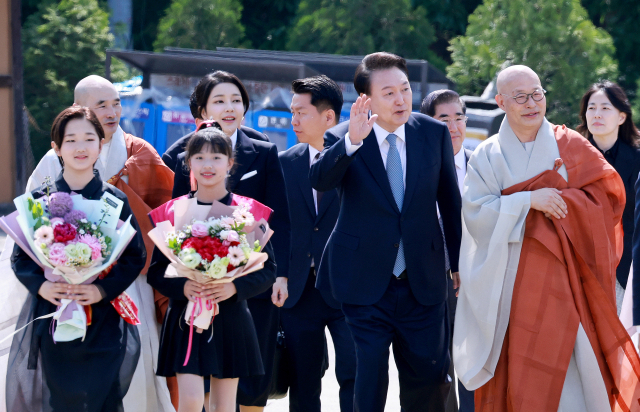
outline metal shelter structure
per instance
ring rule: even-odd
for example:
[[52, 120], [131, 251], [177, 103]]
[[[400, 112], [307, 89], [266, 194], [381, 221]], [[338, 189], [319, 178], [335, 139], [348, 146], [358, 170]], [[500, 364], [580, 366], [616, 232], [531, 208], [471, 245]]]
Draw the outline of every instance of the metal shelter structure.
[[[105, 67], [106, 77], [110, 78], [111, 66], [111, 59], [115, 57], [139, 69], [143, 74], [143, 89], [150, 85], [150, 75], [155, 74], [177, 75], [199, 77], [215, 70], [225, 70], [233, 73], [243, 80], [290, 82], [296, 79], [320, 74], [324, 74], [338, 82], [352, 82], [356, 67], [364, 56], [347, 56], [317, 53], [272, 51], [228, 48], [217, 48], [217, 50], [201, 50], [174, 48], [165, 48], [163, 53], [117, 50], [111, 49], [107, 50]], [[431, 91], [443, 87], [453, 88], [454, 84], [441, 72], [425, 60], [407, 60], [410, 82], [420, 84], [420, 101]]]

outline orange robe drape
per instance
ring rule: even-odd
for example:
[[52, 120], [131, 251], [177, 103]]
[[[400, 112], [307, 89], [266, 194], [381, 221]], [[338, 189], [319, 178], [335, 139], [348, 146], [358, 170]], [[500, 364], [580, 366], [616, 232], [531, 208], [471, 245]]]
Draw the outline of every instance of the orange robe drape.
[[[174, 175], [173, 171], [165, 165], [153, 146], [144, 140], [125, 133], [124, 136], [128, 159], [119, 173], [109, 179], [108, 182], [124, 192], [127, 196], [132, 210], [141, 229], [147, 253], [147, 261], [142, 273], [146, 273], [149, 266], [154, 245], [147, 234], [153, 227], [147, 214], [153, 209], [158, 207], [171, 199]], [[161, 324], [168, 305], [168, 299], [155, 291], [156, 317]], [[122, 176], [128, 176], [128, 184], [121, 178]]]
[[[127, 161], [119, 173], [112, 177], [108, 181], [126, 194], [133, 213], [140, 227], [147, 252], [147, 261], [142, 273], [146, 273], [150, 263], [154, 246], [148, 235], [153, 227], [147, 214], [152, 210], [171, 200], [174, 177], [173, 171], [164, 164], [154, 147], [144, 140], [126, 133], [124, 137], [127, 150]], [[168, 307], [169, 299], [154, 290], [154, 297], [157, 321], [161, 324]], [[167, 384], [173, 405], [177, 411], [179, 402], [177, 382], [175, 378], [167, 378]], [[128, 183], [121, 179], [122, 176], [128, 176]]]
[[623, 247], [621, 218], [625, 203], [625, 190], [621, 178], [596, 149], [577, 133], [563, 126], [554, 126], [559, 152], [568, 174], [568, 183], [554, 170], [548, 170], [529, 180], [505, 189], [503, 195], [551, 187], [559, 189], [568, 207], [567, 217], [560, 220], [546, 218], [542, 212], [531, 209], [527, 217], [523, 243], [514, 288], [509, 323], [494, 377], [475, 392], [477, 412], [554, 412], [558, 409], [566, 374], [573, 351], [579, 324], [583, 326], [596, 356], [613, 411], [640, 411], [640, 359], [626, 331], [617, 317], [615, 297], [615, 275]]

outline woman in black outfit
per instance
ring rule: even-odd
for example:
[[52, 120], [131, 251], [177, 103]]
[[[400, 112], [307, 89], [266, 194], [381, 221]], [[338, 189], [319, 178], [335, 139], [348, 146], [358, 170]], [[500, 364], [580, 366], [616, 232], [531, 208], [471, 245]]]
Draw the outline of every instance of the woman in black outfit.
[[634, 232], [635, 184], [640, 171], [640, 133], [633, 123], [631, 106], [626, 95], [620, 86], [610, 81], [604, 81], [593, 85], [585, 94], [581, 101], [580, 115], [581, 123], [576, 129], [597, 148], [620, 175], [624, 183], [626, 195], [626, 203], [622, 219], [624, 235], [624, 245], [623, 254], [616, 273], [617, 280], [616, 289], [618, 312], [620, 312], [622, 300], [626, 288], [632, 260], [632, 245]]

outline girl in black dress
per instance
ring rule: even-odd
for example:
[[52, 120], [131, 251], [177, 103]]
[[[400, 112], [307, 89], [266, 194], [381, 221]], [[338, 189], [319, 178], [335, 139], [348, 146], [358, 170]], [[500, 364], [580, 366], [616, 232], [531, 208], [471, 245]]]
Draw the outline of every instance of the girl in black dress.
[[[270, 256], [263, 269], [228, 283], [211, 285], [203, 285], [185, 278], [164, 278], [169, 261], [156, 247], [148, 274], [148, 283], [170, 299], [169, 308], [165, 316], [162, 329], [157, 373], [161, 376], [177, 376], [179, 392], [179, 412], [201, 412], [205, 400], [203, 377], [211, 377], [211, 386], [209, 402], [210, 411], [235, 412], [238, 378], [263, 375], [264, 371], [253, 320], [245, 300], [267, 290], [275, 283], [276, 268], [271, 245], [267, 244], [263, 251]], [[216, 201], [231, 205], [234, 195], [226, 190], [226, 178], [233, 165], [233, 153], [230, 139], [217, 127], [209, 127], [196, 132], [187, 145], [185, 162], [190, 168], [198, 184], [198, 190], [188, 195], [197, 199], [199, 204], [209, 205]], [[211, 328], [200, 334], [193, 334], [192, 348], [188, 363], [183, 366], [187, 351], [189, 335], [189, 326], [184, 319], [184, 312], [189, 300], [193, 300], [197, 297], [208, 299], [219, 304], [219, 314], [215, 316]]]
[[[14, 272], [30, 293], [20, 315], [17, 326], [22, 326], [37, 317], [54, 312], [62, 299], [74, 299], [82, 305], [91, 305], [92, 318], [84, 340], [78, 339], [68, 342], [53, 342], [49, 320], [38, 320], [14, 337], [9, 357], [7, 384], [7, 410], [14, 412], [55, 411], [66, 412], [114, 412], [123, 410], [122, 400], [127, 392], [139, 355], [139, 339], [135, 327], [122, 319], [110, 302], [119, 296], [136, 278], [144, 266], [146, 254], [141, 234], [124, 193], [102, 180], [93, 167], [100, 153], [104, 133], [99, 121], [90, 109], [72, 106], [59, 114], [53, 124], [51, 135], [54, 148], [64, 169], [49, 187], [49, 192], [74, 192], [92, 200], [100, 199], [106, 191], [124, 202], [120, 218], [124, 221], [131, 216], [131, 223], [137, 232], [107, 276], [86, 285], [72, 285], [47, 281], [41, 268], [16, 244], [11, 260]], [[34, 198], [43, 197], [46, 189], [42, 187], [33, 192]]]

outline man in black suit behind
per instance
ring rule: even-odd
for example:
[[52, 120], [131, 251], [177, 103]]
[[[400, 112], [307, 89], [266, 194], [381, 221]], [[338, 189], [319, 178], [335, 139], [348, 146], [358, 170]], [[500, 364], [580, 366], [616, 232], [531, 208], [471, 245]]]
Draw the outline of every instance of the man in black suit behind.
[[[463, 181], [466, 174], [467, 164], [471, 155], [472, 151], [463, 147], [463, 143], [466, 136], [466, 124], [467, 120], [465, 103], [455, 91], [445, 89], [432, 92], [422, 101], [420, 112], [446, 124], [451, 136], [454, 156], [454, 160], [459, 188], [462, 196]], [[452, 389], [447, 400], [447, 412], [459, 411], [464, 412], [474, 412], [474, 392], [466, 389], [461, 382], [457, 381], [457, 388], [459, 403], [458, 409], [456, 397], [456, 390]], [[459, 287], [459, 279], [448, 276], [448, 296], [447, 301], [449, 312], [449, 323], [452, 337], [457, 301], [456, 291]], [[450, 263], [446, 258], [446, 269], [450, 274]], [[450, 370], [450, 374], [453, 379], [453, 361]]]
[[330, 330], [336, 353], [335, 373], [340, 387], [340, 404], [342, 412], [353, 411], [355, 372], [355, 345], [339, 303], [332, 297], [329, 287], [322, 290], [316, 289], [316, 267], [320, 262], [327, 241], [334, 227], [339, 211], [339, 200], [335, 189], [319, 193], [311, 187], [309, 176], [310, 165], [317, 160], [323, 148], [323, 136], [326, 130], [337, 124], [343, 102], [342, 93], [338, 85], [325, 75], [310, 78], [295, 80], [292, 84], [293, 97], [291, 105], [292, 119], [291, 123], [300, 143], [279, 154], [285, 178], [291, 219], [291, 259], [289, 264], [288, 291], [289, 295], [281, 312], [281, 319], [287, 350], [290, 356], [292, 379], [289, 396], [289, 412], [320, 412], [321, 379], [324, 373], [325, 327]]
[[449, 347], [450, 334], [446, 307], [447, 287], [443, 241], [436, 208], [439, 203], [453, 273], [457, 272], [461, 230], [461, 199], [457, 184], [451, 138], [445, 125], [422, 114], [411, 113], [412, 96], [405, 59], [389, 53], [375, 53], [365, 57], [356, 70], [354, 85], [360, 96], [352, 107], [350, 120], [326, 131], [325, 148], [319, 160], [311, 168], [311, 185], [320, 192], [337, 188], [340, 199], [340, 213], [323, 255], [318, 274], [318, 288], [329, 286], [335, 298], [340, 302], [356, 345], [357, 367], [354, 402], [356, 411], [383, 412], [388, 386], [388, 367], [389, 347], [392, 343], [400, 380], [400, 404], [406, 412], [443, 411], [450, 384], [447, 372], [450, 364]]

